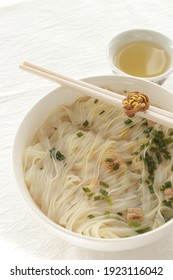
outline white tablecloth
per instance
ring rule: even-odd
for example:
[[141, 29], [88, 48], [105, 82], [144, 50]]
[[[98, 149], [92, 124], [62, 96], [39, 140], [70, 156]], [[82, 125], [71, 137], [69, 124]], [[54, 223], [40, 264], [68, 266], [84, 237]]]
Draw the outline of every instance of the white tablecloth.
[[[26, 60], [58, 71], [76, 78], [106, 74], [112, 74], [106, 57], [105, 50], [110, 39], [118, 32], [131, 28], [147, 28], [162, 32], [173, 38], [173, 0], [148, 0], [144, 1], [134, 0], [89, 0], [85, 1], [79, 0], [14, 0], [4, 1], [0, 0], [0, 150], [0, 247], [0, 255], [8, 257], [10, 253], [13, 258], [33, 259], [42, 260], [59, 259], [63, 260], [68, 259], [130, 259], [173, 259], [173, 227], [169, 236], [150, 245], [139, 249], [121, 252], [100, 252], [83, 249], [59, 239], [53, 232], [46, 228], [30, 210], [19, 193], [13, 176], [11, 159], [12, 147], [15, 133], [21, 121], [28, 110], [41, 98], [47, 93], [56, 88], [55, 84], [20, 70], [19, 65], [21, 61]], [[165, 88], [173, 89], [173, 75], [164, 84]]]

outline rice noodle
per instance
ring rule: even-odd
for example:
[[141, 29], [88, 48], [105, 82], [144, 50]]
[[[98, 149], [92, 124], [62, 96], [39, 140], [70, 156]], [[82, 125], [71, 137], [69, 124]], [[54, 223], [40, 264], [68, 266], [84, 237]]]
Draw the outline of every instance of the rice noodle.
[[[31, 144], [24, 152], [24, 169], [25, 181], [33, 199], [43, 213], [56, 223], [71, 231], [91, 237], [110, 238], [129, 237], [157, 228], [173, 217], [172, 200], [165, 204], [164, 192], [160, 189], [167, 181], [173, 182], [173, 173], [172, 169], [173, 159], [173, 151], [170, 140], [166, 147], [170, 154], [167, 160], [161, 152], [162, 161], [160, 163], [156, 158], [156, 153], [150, 151], [153, 139], [153, 134], [143, 132], [151, 126], [146, 120], [135, 115], [130, 122], [122, 110], [92, 98], [85, 97], [79, 99], [70, 106], [59, 106], [56, 111], [51, 114], [35, 135]], [[129, 223], [127, 219], [128, 208], [137, 208], [142, 210], [142, 221]], [[152, 124], [152, 131], [163, 131], [164, 139], [172, 137], [171, 130], [157, 124]], [[146, 162], [147, 153], [155, 160], [156, 167], [153, 173], [149, 172]], [[60, 158], [55, 158], [58, 150]]]

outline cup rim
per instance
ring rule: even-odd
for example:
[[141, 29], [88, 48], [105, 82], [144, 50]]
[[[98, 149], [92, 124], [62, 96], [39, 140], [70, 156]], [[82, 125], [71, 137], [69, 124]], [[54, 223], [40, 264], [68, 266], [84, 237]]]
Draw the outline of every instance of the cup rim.
[[118, 36], [136, 31], [137, 32], [148, 32], [157, 34], [170, 41], [170, 44], [172, 41], [172, 47], [173, 45], [173, 39], [172, 39], [168, 36], [160, 32], [151, 29], [147, 29], [140, 28], [136, 29], [128, 29], [118, 33], [113, 37], [112, 38], [109, 42], [106, 48], [106, 54], [108, 61], [110, 64], [112, 68], [113, 72], [117, 72], [117, 74], [122, 75], [128, 76], [131, 77], [135, 77], [141, 79], [150, 81], [154, 80], [158, 81], [157, 80], [163, 79], [170, 75], [173, 71], [173, 64], [172, 67], [168, 67], [168, 68], [165, 72], [160, 75], [157, 75], [149, 77], [141, 77], [129, 74], [123, 71], [115, 65], [112, 61], [110, 57], [110, 47], [111, 45], [115, 40]]

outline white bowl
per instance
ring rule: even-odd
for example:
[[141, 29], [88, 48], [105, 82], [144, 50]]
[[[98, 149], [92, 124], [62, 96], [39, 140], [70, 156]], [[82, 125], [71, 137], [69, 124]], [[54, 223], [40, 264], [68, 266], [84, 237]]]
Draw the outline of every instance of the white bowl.
[[162, 74], [158, 76], [156, 76], [145, 78], [140, 78], [150, 81], [154, 82], [158, 84], [162, 84], [168, 77], [172, 72], [173, 70], [173, 40], [162, 33], [151, 30], [145, 29], [132, 29], [120, 33], [114, 36], [109, 43], [106, 51], [107, 57], [112, 69], [113, 73], [120, 75], [133, 76], [124, 72], [115, 65], [114, 60], [115, 55], [120, 48], [125, 45], [132, 42], [137, 41], [144, 41], [153, 42], [158, 44], [164, 48], [168, 53], [170, 58], [170, 63], [168, 69]]
[[[23, 120], [17, 132], [14, 143], [13, 150], [13, 161], [14, 173], [19, 190], [30, 209], [40, 218], [48, 228], [52, 229], [56, 232], [57, 236], [80, 247], [84, 247], [89, 249], [105, 251], [117, 251], [128, 250], [143, 246], [161, 238], [166, 237], [169, 232], [170, 227], [173, 227], [173, 219], [157, 229], [141, 235], [119, 239], [106, 239], [87, 237], [67, 230], [50, 220], [47, 216], [44, 215], [34, 202], [31, 197], [24, 180], [22, 157], [23, 150], [25, 149], [32, 139], [37, 130], [47, 118], [51, 112], [57, 108], [57, 105], [66, 104], [70, 104], [83, 95], [80, 93], [63, 87], [59, 87], [54, 91], [48, 94], [39, 101], [27, 114]], [[105, 86], [112, 90], [120, 93], [125, 90], [129, 91], [140, 90], [144, 91], [150, 98], [152, 103], [170, 111], [173, 111], [173, 94], [162, 87], [150, 82], [135, 78], [122, 76], [110, 76], [104, 76], [92, 77], [84, 79], [86, 82], [100, 86]]]

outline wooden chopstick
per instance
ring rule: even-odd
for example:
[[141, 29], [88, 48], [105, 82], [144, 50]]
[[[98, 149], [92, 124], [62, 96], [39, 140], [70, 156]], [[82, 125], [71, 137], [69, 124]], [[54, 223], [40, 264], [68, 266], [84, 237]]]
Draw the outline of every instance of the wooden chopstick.
[[[98, 98], [104, 102], [106, 102], [115, 106], [121, 107], [122, 101], [125, 97], [119, 94], [96, 86], [85, 82], [80, 80], [76, 80], [60, 73], [55, 72], [51, 70], [41, 67], [25, 61], [19, 66], [23, 69], [31, 72], [38, 75], [46, 78], [62, 85], [73, 89], [81, 92], [92, 97]], [[159, 123], [168, 127], [173, 128], [173, 113], [167, 111], [150, 105], [149, 109], [148, 110], [144, 112], [140, 112], [136, 113], [138, 115], [144, 118], [146, 118]]]

